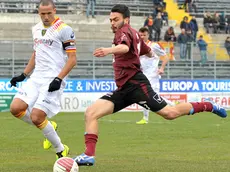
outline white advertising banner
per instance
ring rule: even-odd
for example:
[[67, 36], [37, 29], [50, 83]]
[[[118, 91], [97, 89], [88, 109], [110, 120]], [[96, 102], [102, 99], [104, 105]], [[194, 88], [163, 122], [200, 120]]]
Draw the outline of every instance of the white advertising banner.
[[202, 93], [201, 96], [201, 101], [205, 101], [205, 99], [209, 99], [219, 104], [227, 109], [230, 109], [230, 93], [226, 93], [227, 92], [223, 93]]
[[[92, 104], [98, 99], [106, 93], [64, 93], [62, 97], [61, 106], [61, 111], [64, 112], [84, 112], [87, 108], [88, 107]], [[123, 111], [139, 111], [143, 108], [136, 104], [134, 104], [124, 109]]]
[[[83, 112], [92, 104], [99, 98], [105, 94], [107, 94], [106, 93], [99, 93], [64, 93], [62, 97], [61, 106], [62, 112]], [[192, 102], [201, 101], [202, 97], [200, 93], [162, 93], [161, 96], [175, 103], [181, 103], [190, 101]], [[141, 111], [143, 108], [140, 106], [136, 104], [133, 104], [122, 110], [123, 111]]]

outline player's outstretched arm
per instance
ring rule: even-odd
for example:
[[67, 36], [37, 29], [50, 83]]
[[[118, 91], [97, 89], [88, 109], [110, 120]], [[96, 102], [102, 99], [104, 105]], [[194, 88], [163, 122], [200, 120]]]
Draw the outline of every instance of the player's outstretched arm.
[[127, 45], [123, 44], [119, 44], [119, 45], [113, 47], [105, 48], [102, 47], [95, 50], [93, 54], [96, 57], [102, 57], [106, 56], [110, 54], [124, 54], [128, 52], [129, 51], [129, 47]]

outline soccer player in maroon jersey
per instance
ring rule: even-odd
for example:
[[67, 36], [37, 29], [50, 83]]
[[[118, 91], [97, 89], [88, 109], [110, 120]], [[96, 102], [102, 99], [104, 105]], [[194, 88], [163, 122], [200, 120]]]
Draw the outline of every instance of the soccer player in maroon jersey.
[[114, 91], [103, 96], [88, 108], [85, 113], [85, 141], [86, 149], [84, 153], [74, 158], [79, 166], [85, 165], [86, 166], [90, 166], [94, 164], [95, 160], [95, 150], [98, 137], [98, 119], [104, 116], [115, 113], [128, 106], [134, 103], [138, 104], [145, 108], [154, 112], [166, 119], [171, 120], [184, 115], [192, 115], [196, 113], [205, 111], [214, 113], [223, 118], [227, 116], [225, 109], [212, 102], [205, 102], [183, 103], [177, 105], [173, 107], [168, 105], [151, 87], [150, 83], [144, 74], [140, 71], [140, 63], [139, 56], [144, 54], [152, 58], [152, 51], [143, 41], [136, 30], [135, 30], [129, 25], [130, 21], [130, 12], [127, 6], [123, 5], [116, 5], [111, 9], [110, 17], [111, 29], [115, 35], [113, 43], [116, 45], [108, 48], [99, 48], [94, 51], [94, 56], [101, 58], [109, 54], [113, 54], [113, 66], [115, 74], [115, 81], [118, 88]]

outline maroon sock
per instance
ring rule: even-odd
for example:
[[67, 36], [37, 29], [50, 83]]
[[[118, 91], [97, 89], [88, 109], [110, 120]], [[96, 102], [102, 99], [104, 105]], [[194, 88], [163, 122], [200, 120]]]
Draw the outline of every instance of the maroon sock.
[[98, 137], [97, 135], [93, 134], [85, 134], [85, 143], [86, 147], [85, 154], [89, 156], [94, 156], [95, 154], [96, 145]]
[[190, 110], [190, 114], [193, 114], [206, 111], [207, 112], [212, 112], [213, 108], [212, 104], [209, 102], [190, 102], [193, 107], [194, 108]]

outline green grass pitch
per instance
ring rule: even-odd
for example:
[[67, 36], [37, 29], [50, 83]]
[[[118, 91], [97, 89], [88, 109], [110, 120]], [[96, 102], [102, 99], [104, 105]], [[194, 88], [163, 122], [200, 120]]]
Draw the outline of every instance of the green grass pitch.
[[[150, 123], [146, 125], [137, 125], [134, 123], [142, 117], [142, 113], [128, 113], [123, 112], [108, 116], [100, 120], [99, 125], [99, 139], [96, 152], [97, 154], [95, 167], [81, 167], [79, 172], [226, 172], [230, 171], [230, 118], [222, 119], [217, 116], [210, 113], [204, 113], [191, 116], [186, 116], [172, 121], [168, 121], [154, 114], [150, 115]], [[52, 149], [44, 151], [42, 145], [43, 137], [41, 132], [37, 129], [24, 123], [19, 120], [14, 118], [8, 113], [0, 113], [0, 140], [0, 172], [52, 172], [52, 167], [55, 161], [55, 151]], [[70, 147], [70, 157], [80, 154], [84, 151], [84, 120], [83, 113], [61, 113], [52, 119], [59, 124], [58, 132], [63, 142]]]

